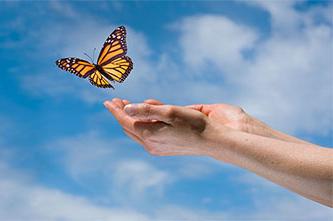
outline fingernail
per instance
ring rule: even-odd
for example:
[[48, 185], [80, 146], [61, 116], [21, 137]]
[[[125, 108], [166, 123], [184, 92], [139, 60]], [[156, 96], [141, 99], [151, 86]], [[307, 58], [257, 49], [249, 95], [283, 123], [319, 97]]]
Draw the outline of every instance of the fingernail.
[[136, 113], [136, 105], [132, 104], [127, 104], [126, 106], [125, 104], [124, 111], [130, 116], [134, 116]]
[[106, 108], [110, 108], [110, 102], [108, 101], [106, 101], [103, 103]]
[[114, 98], [113, 97], [112, 102], [116, 102], [120, 100], [119, 98]]

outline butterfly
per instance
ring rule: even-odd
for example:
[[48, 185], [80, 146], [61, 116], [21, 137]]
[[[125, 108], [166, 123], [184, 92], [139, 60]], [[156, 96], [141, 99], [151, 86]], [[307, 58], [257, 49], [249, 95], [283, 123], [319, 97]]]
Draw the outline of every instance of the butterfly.
[[126, 38], [126, 30], [124, 26], [120, 26], [113, 31], [106, 40], [100, 52], [97, 60], [97, 64], [89, 62], [85, 60], [73, 57], [63, 58], [56, 61], [56, 65], [60, 68], [64, 70], [74, 74], [79, 77], [84, 78], [89, 77], [89, 80], [92, 85], [102, 88], [115, 88], [109, 83], [115, 81], [120, 83], [124, 81], [129, 74], [133, 68], [133, 64], [131, 59], [126, 55], [127, 51]]

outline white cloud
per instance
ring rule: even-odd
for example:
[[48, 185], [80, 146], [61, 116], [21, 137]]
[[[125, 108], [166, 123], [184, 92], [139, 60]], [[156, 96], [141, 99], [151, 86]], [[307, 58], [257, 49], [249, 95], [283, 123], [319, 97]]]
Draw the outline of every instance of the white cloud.
[[273, 29], [279, 31], [285, 30], [286, 31], [291, 32], [295, 31], [295, 26], [296, 28], [298, 24], [299, 26], [300, 19], [302, 19], [302, 15], [296, 12], [293, 7], [297, 2], [302, 2], [300, 1], [295, 0], [283, 1], [269, 1], [260, 0], [256, 0], [252, 1], [247, 1], [249, 2], [244, 1], [244, 3], [253, 5], [261, 8], [269, 12], [271, 17], [271, 24]]
[[63, 1], [56, 0], [52, 0], [48, 2], [49, 4], [50, 9], [57, 13], [61, 14], [62, 16], [69, 17], [75, 17], [79, 16], [78, 12], [68, 3]]
[[120, 208], [109, 208], [94, 204], [82, 197], [76, 196], [54, 189], [46, 188], [38, 185], [22, 177], [22, 174], [8, 167], [2, 162], [0, 162], [0, 219], [10, 221], [24, 220], [31, 221], [57, 221], [55, 220], [72, 221], [99, 220], [114, 220], [125, 221], [129, 220], [144, 221], [152, 220], [149, 217], [143, 214], [132, 210], [128, 210]]
[[[6, 160], [9, 155], [1, 154], [0, 161], [0, 219], [11, 221], [23, 220], [32, 221], [54, 221], [61, 220], [68, 221], [101, 220], [105, 221], [112, 220], [155, 221], [164, 220], [187, 220], [191, 221], [204, 220], [241, 219], [239, 220], [256, 219], [293, 220], [298, 219], [307, 221], [314, 220], [323, 221], [332, 216], [332, 211], [326, 207], [294, 195], [252, 174], [241, 172], [231, 171], [235, 176], [234, 182], [246, 184], [251, 191], [249, 197], [253, 202], [251, 211], [244, 211], [240, 208], [223, 208], [219, 211], [214, 211], [207, 209], [186, 208], [176, 204], [170, 205], [161, 198], [156, 206], [151, 203], [157, 201], [143, 200], [141, 207], [146, 207], [143, 211], [135, 207], [131, 207], [132, 199], [125, 191], [139, 191], [146, 189], [140, 196], [145, 199], [151, 187], [165, 185], [165, 179], [169, 178], [165, 172], [158, 170], [153, 166], [139, 160], [117, 161], [113, 157], [109, 158], [114, 152], [104, 152], [98, 142], [89, 150], [82, 145], [81, 153], [85, 153], [86, 157], [78, 156], [79, 161], [83, 164], [88, 164], [87, 173], [94, 173], [98, 170], [89, 170], [90, 165], [92, 167], [100, 161], [108, 160], [115, 163], [117, 169], [107, 173], [118, 173], [115, 177], [119, 178], [118, 183], [110, 183], [110, 188], [117, 190], [117, 185], [123, 185], [118, 194], [124, 200], [120, 203], [104, 204], [98, 203], [90, 197], [85, 197], [64, 192], [60, 190], [43, 186], [36, 183], [33, 177], [29, 175], [28, 171], [20, 171], [9, 166]], [[219, 203], [219, 198], [210, 199], [206, 198], [203, 203]], [[72, 141], [65, 148], [72, 148], [80, 143]], [[89, 138], [86, 142], [88, 146], [93, 144]], [[75, 151], [71, 154], [78, 155], [81, 151]], [[95, 146], [98, 154], [92, 153]], [[105, 181], [98, 179], [98, 183]], [[106, 153], [104, 158], [102, 153]]]
[[[172, 177], [168, 171], [160, 169], [150, 163], [148, 158], [144, 151], [140, 149], [136, 152], [132, 144], [126, 139], [111, 139], [105, 138], [98, 134], [93, 132], [81, 134], [75, 137], [63, 138], [55, 141], [47, 147], [53, 151], [60, 153], [63, 156], [61, 162], [65, 165], [65, 169], [69, 174], [77, 182], [89, 189], [94, 188], [102, 188], [103, 196], [99, 196], [102, 200], [111, 201], [103, 198], [111, 198], [115, 201], [122, 204], [125, 198], [129, 206], [128, 200], [133, 201], [133, 204], [138, 204], [145, 199], [150, 197], [157, 198], [162, 197], [165, 189], [167, 185], [173, 182]], [[128, 150], [133, 154], [127, 154]]]
[[160, 190], [164, 188], [167, 184], [171, 184], [181, 179], [195, 179], [202, 178], [215, 172], [220, 169], [230, 169], [230, 166], [218, 162], [209, 158], [185, 157], [170, 162], [168, 159], [155, 157], [148, 154], [138, 145], [125, 138], [118, 138], [102, 136], [98, 131], [92, 131], [73, 136], [65, 137], [52, 141], [51, 144], [47, 144], [47, 148], [53, 152], [60, 154], [61, 162], [71, 177], [78, 181], [89, 179], [91, 175], [100, 177], [97, 179], [106, 179], [107, 182], [111, 182], [120, 187], [126, 184], [130, 189], [139, 194], [153, 187]]
[[300, 131], [323, 134], [328, 133], [332, 124], [332, 105], [328, 105], [333, 102], [332, 85], [333, 81], [332, 74], [332, 47], [330, 43], [332, 39], [332, 30], [328, 27], [323, 26], [321, 27], [309, 27], [297, 36], [293, 37], [281, 36], [277, 34], [262, 45], [257, 55], [256, 61], [248, 67], [246, 76], [239, 80], [240, 91], [239, 96], [239, 102], [243, 103], [250, 111], [256, 113], [259, 117], [268, 121], [273, 125], [277, 127], [291, 132]]
[[118, 147], [119, 142], [114, 141], [110, 142], [106, 139], [102, 139], [96, 132], [92, 132], [66, 138], [61, 138], [56, 140], [50, 144], [48, 144], [48, 148], [51, 150], [65, 155], [62, 156], [64, 164], [68, 172], [74, 179], [78, 180], [83, 179], [85, 175], [93, 174], [104, 175], [102, 173], [110, 169], [110, 163], [116, 148], [120, 148]]
[[[254, 31], [247, 27], [236, 23], [222, 16], [214, 15], [205, 15], [201, 16], [197, 16], [185, 18], [178, 27], [179, 27], [181, 32], [180, 43], [185, 61], [190, 67], [194, 68], [203, 67], [204, 70], [208, 70], [216, 65], [218, 67], [222, 70], [229, 71], [235, 71], [243, 65], [244, 61], [242, 53], [244, 50], [253, 48], [255, 40], [258, 38]], [[201, 70], [203, 76], [207, 74], [205, 71]]]
[[[317, 18], [318, 11], [326, 12], [325, 8], [316, 8], [316, 15], [311, 10], [306, 13], [299, 12], [294, 9], [292, 4], [276, 4], [268, 5], [262, 2], [264, 6], [271, 14], [273, 20], [279, 20], [298, 21], [296, 22], [288, 22], [288, 26], [282, 24], [277, 28], [273, 25], [271, 36], [265, 41], [260, 44], [256, 50], [255, 60], [246, 68], [246, 72], [239, 81], [239, 88], [238, 103], [241, 103], [251, 111], [261, 118], [267, 121], [276, 127], [291, 132], [305, 132], [326, 135], [330, 132], [333, 121], [332, 111], [333, 93], [332, 87], [333, 79], [332, 71], [333, 65], [331, 61], [333, 57], [332, 53], [333, 49], [332, 43], [333, 35], [331, 25], [323, 23], [319, 24], [314, 22]], [[326, 18], [329, 22], [329, 17]]]
[[[291, 3], [278, 4], [266, 1], [260, 2], [260, 6], [268, 10], [271, 15], [273, 23], [270, 37], [257, 42], [258, 35], [252, 30], [234, 22], [222, 16], [207, 15], [190, 17], [183, 20], [180, 41], [180, 45], [183, 49], [184, 59], [190, 66], [203, 66], [198, 70], [207, 76], [214, 65], [218, 67], [217, 72], [219, 76], [215, 83], [209, 82], [213, 87], [219, 85], [230, 90], [229, 94], [218, 93], [221, 102], [231, 102], [243, 107], [254, 115], [275, 127], [292, 133], [305, 132], [326, 135], [330, 132], [333, 121], [332, 111], [333, 93], [332, 87], [333, 81], [332, 72], [333, 68], [332, 59], [332, 29], [330, 24], [313, 22], [321, 9], [316, 7], [316, 13], [312, 13], [310, 9], [307, 13], [296, 11]], [[253, 56], [250, 60], [242, 54], [247, 50], [253, 51]], [[211, 94], [205, 93], [209, 102]], [[321, 10], [326, 13], [326, 8]], [[194, 86], [191, 91], [196, 91]], [[325, 20], [330, 21], [328, 16]], [[203, 98], [204, 103], [208, 101]]]
[[[250, 196], [253, 200], [254, 212], [242, 217], [249, 219], [255, 219], [264, 220], [268, 219], [281, 220], [321, 220], [323, 221], [333, 217], [333, 212], [330, 208], [323, 206], [318, 203], [308, 200], [306, 200], [302, 197], [286, 190], [271, 182], [252, 173], [242, 173], [233, 180], [238, 183], [242, 183], [247, 184]], [[234, 213], [233, 217], [235, 217]]]
[[164, 188], [166, 184], [172, 182], [172, 178], [169, 173], [157, 169], [152, 165], [151, 165], [146, 162], [140, 160], [136, 160], [130, 159], [132, 160], [124, 160], [117, 165], [114, 172], [114, 186], [123, 190], [125, 189], [129, 192], [131, 196], [137, 197], [142, 197], [145, 192], [147, 191], [151, 192], [156, 190], [160, 193]]
[[281, 196], [279, 197], [266, 195], [258, 198], [254, 209], [250, 212], [244, 212], [237, 210], [223, 210], [219, 212], [214, 212], [207, 210], [196, 210], [179, 207], [175, 205], [165, 205], [161, 204], [157, 210], [144, 213], [134, 210], [117, 207], [108, 207], [92, 203], [88, 199], [63, 192], [56, 189], [47, 188], [39, 185], [24, 177], [22, 173], [14, 170], [2, 162], [0, 164], [0, 219], [10, 221], [24, 220], [31, 221], [55, 221], [59, 220], [70, 221], [101, 220], [105, 221], [112, 220], [126, 221], [131, 220], [135, 221], [184, 220], [194, 221], [199, 220], [204, 220], [243, 219], [241, 220], [258, 219], [291, 220], [299, 219], [307, 221], [314, 220], [323, 221], [332, 216], [332, 211], [329, 209], [309, 201], [301, 200], [297, 198]]
[[[153, 165], [148, 158], [136, 154], [123, 156], [124, 152], [136, 152], [131, 143], [124, 140], [106, 139], [95, 133], [88, 133], [74, 137], [58, 140], [49, 148], [61, 150], [64, 155], [64, 161], [66, 168], [78, 182], [88, 185], [92, 188], [96, 188], [96, 184], [90, 180], [96, 180], [111, 189], [101, 198], [97, 199], [98, 202], [104, 202], [108, 205], [123, 205], [118, 208], [140, 208], [144, 210], [147, 217], [153, 217], [153, 220], [174, 219], [199, 220], [216, 219], [261, 219], [290, 220], [297, 218], [304, 220], [323, 220], [332, 214], [329, 209], [317, 203], [305, 199], [255, 175], [229, 166], [225, 166], [219, 162], [203, 158], [184, 158], [179, 161], [175, 160], [171, 162], [163, 158], [157, 158]], [[247, 189], [242, 190], [248, 199], [252, 201], [253, 212], [240, 213], [241, 208], [232, 208], [215, 212], [208, 210], [195, 210], [174, 205], [168, 205], [164, 200], [166, 190], [170, 186], [187, 179], [201, 180], [219, 171], [224, 171], [219, 178], [223, 179], [228, 173], [232, 173], [234, 177], [230, 182], [243, 183]], [[218, 204], [221, 199], [215, 198], [208, 200]], [[154, 202], [158, 199], [159, 205], [150, 205], [146, 202]], [[307, 214], [301, 213], [304, 209], [311, 211]], [[165, 169], [159, 169], [160, 165], [164, 165]], [[138, 152], [144, 152], [139, 148]]]

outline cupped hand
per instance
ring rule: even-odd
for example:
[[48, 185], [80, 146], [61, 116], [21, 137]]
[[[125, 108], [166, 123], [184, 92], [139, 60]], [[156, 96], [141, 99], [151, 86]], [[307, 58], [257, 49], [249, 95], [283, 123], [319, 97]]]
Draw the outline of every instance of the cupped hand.
[[[236, 130], [252, 134], [269, 137], [274, 137], [274, 133], [272, 129], [267, 125], [253, 117], [247, 114], [243, 109], [239, 107], [226, 104], [196, 104], [194, 105], [189, 105], [185, 107], [199, 111], [207, 116], [211, 120], [226, 127]], [[161, 101], [150, 99], [145, 101], [145, 103], [156, 105], [162, 105], [163, 103]]]
[[163, 105], [157, 101], [149, 100], [144, 103], [136, 104], [129, 104], [129, 101], [118, 99], [116, 98], [111, 101], [106, 101], [104, 104], [115, 117], [123, 128], [126, 134], [142, 145], [150, 153], [154, 155], [166, 156], [175, 155], [206, 155], [210, 152], [209, 148], [212, 148], [209, 137], [213, 134], [221, 132], [219, 127], [204, 114], [199, 111], [190, 108], [177, 106]]

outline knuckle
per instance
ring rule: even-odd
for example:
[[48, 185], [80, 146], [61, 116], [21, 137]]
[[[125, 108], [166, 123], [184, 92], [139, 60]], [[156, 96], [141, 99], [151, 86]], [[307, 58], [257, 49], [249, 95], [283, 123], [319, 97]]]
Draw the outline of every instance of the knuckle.
[[150, 105], [145, 103], [143, 103], [141, 104], [142, 108], [142, 109], [146, 110], [145, 111], [149, 109], [150, 107]]
[[143, 115], [147, 118], [149, 118], [151, 114], [151, 106], [148, 104], [144, 103], [142, 104], [143, 106], [142, 107], [143, 111]]
[[205, 129], [207, 125], [207, 119], [200, 115], [198, 115], [194, 121], [193, 120], [191, 127], [192, 125], [192, 129], [194, 129], [199, 132], [203, 132]]
[[171, 106], [167, 107], [166, 112], [167, 113], [165, 113], [167, 117], [174, 118], [176, 114], [176, 109], [177, 108]]

